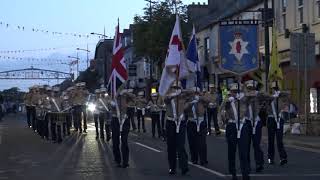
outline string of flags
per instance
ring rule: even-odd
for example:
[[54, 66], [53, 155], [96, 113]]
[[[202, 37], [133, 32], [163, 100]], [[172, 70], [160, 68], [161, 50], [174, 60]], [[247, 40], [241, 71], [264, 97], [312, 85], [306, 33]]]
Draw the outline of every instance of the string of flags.
[[51, 61], [59, 62], [63, 63], [67, 61], [65, 60], [59, 59], [43, 58], [26, 57], [20, 57], [8, 56], [4, 56], [0, 55], [0, 59], [16, 60], [23, 60], [32, 61], [51, 62], [49, 61], [53, 62]]
[[[62, 36], [70, 36], [80, 38], [88, 38], [93, 37], [89, 34], [75, 33], [66, 32], [56, 31], [50, 31], [50, 30], [33, 27], [34, 28], [29, 28], [23, 25], [16, 25], [8, 23], [9, 22], [0, 21], [0, 27], [5, 28], [13, 28], [17, 30], [24, 31], [31, 31], [35, 33], [41, 33], [49, 35]], [[99, 38], [103, 38], [102, 36], [98, 36]], [[96, 35], [95, 37], [97, 37]]]
[[0, 50], [0, 54], [15, 54], [22, 53], [35, 52], [39, 52], [54, 51], [62, 49], [70, 49], [76, 47], [80, 47], [86, 45], [94, 45], [92, 44], [96, 45], [96, 42], [92, 43], [82, 44], [75, 45], [71, 45], [67, 47], [61, 47], [45, 48], [28, 49], [24, 49], [8, 50]]

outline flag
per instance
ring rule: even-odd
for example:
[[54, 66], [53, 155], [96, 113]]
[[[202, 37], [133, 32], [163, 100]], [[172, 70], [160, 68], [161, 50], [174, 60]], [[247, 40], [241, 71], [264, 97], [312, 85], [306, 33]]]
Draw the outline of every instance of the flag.
[[187, 64], [191, 73], [183, 80], [182, 81], [182, 86], [187, 89], [191, 88], [195, 86], [200, 88], [201, 89], [202, 89], [201, 84], [201, 77], [200, 79], [201, 74], [200, 67], [200, 63], [197, 50], [197, 44], [195, 32], [195, 28], [193, 26], [193, 29], [189, 44], [187, 49], [186, 54]]
[[273, 26], [272, 35], [272, 53], [270, 65], [269, 69], [269, 73], [268, 75], [269, 81], [275, 81], [282, 80], [283, 78], [283, 76], [281, 68], [279, 66], [280, 62], [279, 61], [278, 49], [277, 44], [276, 31], [275, 26]]
[[118, 89], [125, 83], [128, 78], [124, 55], [124, 52], [121, 41], [121, 35], [119, 31], [119, 20], [117, 25], [114, 39], [113, 44], [113, 54], [111, 66], [111, 73], [108, 84], [108, 88], [110, 92], [113, 97], [116, 97]]
[[174, 28], [171, 37], [170, 41], [164, 69], [163, 69], [159, 87], [159, 93], [162, 97], [166, 94], [170, 87], [172, 83], [176, 80], [181, 79], [185, 77], [190, 73], [188, 68], [187, 65], [185, 55], [184, 48], [182, 40], [181, 29], [180, 24], [180, 20], [178, 15], [176, 15], [176, 20]]

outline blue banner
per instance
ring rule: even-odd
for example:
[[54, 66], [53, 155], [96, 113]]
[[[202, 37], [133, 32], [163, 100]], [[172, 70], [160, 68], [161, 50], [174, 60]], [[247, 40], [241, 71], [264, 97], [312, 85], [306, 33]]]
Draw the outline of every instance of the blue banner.
[[259, 61], [258, 38], [258, 25], [220, 25], [220, 44], [221, 68], [237, 75], [241, 75], [253, 71], [259, 67]]

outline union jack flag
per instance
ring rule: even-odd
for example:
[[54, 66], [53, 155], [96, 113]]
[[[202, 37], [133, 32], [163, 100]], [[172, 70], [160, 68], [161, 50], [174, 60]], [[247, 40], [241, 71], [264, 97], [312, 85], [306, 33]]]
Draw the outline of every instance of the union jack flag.
[[118, 90], [121, 85], [125, 83], [128, 78], [124, 55], [124, 50], [122, 47], [121, 37], [121, 33], [119, 31], [119, 21], [116, 29], [113, 45], [113, 54], [111, 66], [111, 73], [110, 78], [108, 83], [108, 87], [112, 96], [112, 97], [116, 97], [117, 93]]

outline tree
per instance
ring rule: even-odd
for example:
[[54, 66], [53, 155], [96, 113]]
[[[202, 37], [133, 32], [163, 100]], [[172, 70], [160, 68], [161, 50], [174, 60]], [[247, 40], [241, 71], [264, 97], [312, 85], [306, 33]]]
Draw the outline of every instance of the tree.
[[188, 22], [187, 13], [187, 7], [181, 1], [177, 1], [177, 4], [175, 5], [174, 0], [163, 0], [155, 2], [151, 6], [151, 12], [150, 9], [150, 4], [147, 4], [144, 10], [144, 15], [136, 15], [134, 18], [133, 41], [133, 45], [135, 50], [136, 57], [144, 57], [148, 59], [153, 65], [157, 65], [157, 68], [161, 70], [165, 60], [168, 46], [175, 21], [175, 6], [180, 17], [181, 21], [181, 25], [184, 43], [187, 43], [189, 38], [189, 34], [188, 34], [191, 30], [191, 26]]

